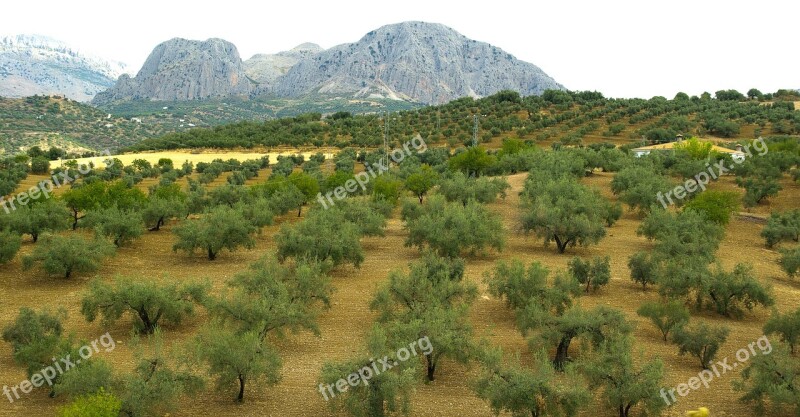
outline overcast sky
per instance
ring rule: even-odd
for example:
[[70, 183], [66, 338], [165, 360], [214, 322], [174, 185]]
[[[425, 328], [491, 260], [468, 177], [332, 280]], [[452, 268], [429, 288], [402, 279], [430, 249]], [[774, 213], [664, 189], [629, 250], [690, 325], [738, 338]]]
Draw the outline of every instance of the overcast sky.
[[192, 39], [223, 38], [236, 44], [244, 60], [257, 53], [272, 53], [291, 48], [303, 42], [314, 42], [325, 48], [357, 40], [370, 31], [386, 24], [410, 20], [444, 23], [468, 37], [493, 44], [523, 60], [533, 63], [571, 90], [598, 90], [611, 97], [651, 97], [659, 94], [671, 98], [680, 90], [692, 94], [731, 88], [745, 91], [753, 86], [769, 93], [779, 88], [800, 88], [797, 17], [800, 7], [795, 0], [723, 1], [595, 1], [553, 0], [547, 2], [494, 0], [471, 3], [464, 1], [445, 2], [433, 0], [367, 1], [346, 0], [324, 1], [201, 1], [139, 0], [128, 2], [85, 0], [5, 1], [0, 14], [0, 34], [42, 34], [58, 39], [86, 52], [127, 63], [135, 74], [155, 45], [174, 36]]

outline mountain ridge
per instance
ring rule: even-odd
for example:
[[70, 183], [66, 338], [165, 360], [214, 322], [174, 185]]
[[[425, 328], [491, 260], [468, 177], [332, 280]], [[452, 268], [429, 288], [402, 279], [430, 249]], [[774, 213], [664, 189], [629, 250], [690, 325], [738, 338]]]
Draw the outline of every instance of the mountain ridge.
[[106, 60], [80, 51], [63, 42], [41, 35], [20, 34], [0, 38], [0, 96], [13, 98], [35, 95], [62, 95], [72, 99], [85, 102], [90, 100], [98, 93], [114, 85], [117, 78], [127, 70], [126, 65], [115, 61]]
[[534, 64], [522, 61], [496, 46], [470, 39], [443, 24], [420, 22], [404, 22], [383, 26], [366, 34], [356, 42], [338, 45], [326, 50], [309, 43], [275, 54], [257, 54], [243, 62], [234, 44], [220, 39], [197, 41], [175, 38], [160, 44], [155, 48], [135, 78], [123, 76], [114, 86], [96, 96], [94, 105], [129, 100], [193, 100], [210, 98], [268, 96], [291, 98], [315, 96], [362, 98], [384, 98], [429, 104], [443, 103], [463, 96], [484, 97], [502, 90], [513, 90], [525, 95], [540, 94], [547, 89], [565, 88]]

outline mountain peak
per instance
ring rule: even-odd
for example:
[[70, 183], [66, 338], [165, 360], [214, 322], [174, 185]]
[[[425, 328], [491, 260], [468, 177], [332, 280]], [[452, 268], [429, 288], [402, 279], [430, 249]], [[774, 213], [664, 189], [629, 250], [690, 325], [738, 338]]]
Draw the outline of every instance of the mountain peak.
[[235, 45], [223, 39], [211, 38], [204, 41], [174, 38], [157, 45], [148, 57], [143, 66], [134, 78], [121, 77], [114, 87], [96, 96], [92, 103], [101, 104], [113, 101], [136, 99], [163, 100], [191, 100], [226, 97], [233, 95], [249, 95], [253, 87], [245, 74], [241, 58]]

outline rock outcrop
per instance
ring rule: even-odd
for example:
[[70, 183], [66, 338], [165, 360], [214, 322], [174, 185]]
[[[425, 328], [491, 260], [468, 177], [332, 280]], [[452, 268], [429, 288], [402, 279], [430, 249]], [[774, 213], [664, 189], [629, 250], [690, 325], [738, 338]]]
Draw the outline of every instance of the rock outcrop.
[[114, 87], [97, 95], [92, 102], [96, 104], [139, 99], [169, 101], [184, 101], [226, 97], [236, 95], [248, 96], [255, 86], [246, 76], [243, 63], [234, 44], [221, 39], [209, 39], [205, 41], [198, 41], [176, 38], [158, 45], [149, 56], [136, 76], [132, 78], [126, 75], [121, 76]]

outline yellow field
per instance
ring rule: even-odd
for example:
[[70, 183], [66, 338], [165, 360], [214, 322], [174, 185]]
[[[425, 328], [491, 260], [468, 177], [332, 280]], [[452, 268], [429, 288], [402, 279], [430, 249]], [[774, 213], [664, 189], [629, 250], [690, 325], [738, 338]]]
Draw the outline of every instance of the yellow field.
[[[333, 273], [334, 292], [331, 309], [320, 317], [321, 338], [305, 333], [289, 336], [279, 344], [283, 360], [282, 381], [276, 386], [260, 390], [249, 384], [244, 405], [234, 404], [234, 387], [223, 393], [211, 389], [192, 399], [183, 400], [175, 416], [332, 416], [316, 388], [323, 362], [350, 358], [363, 351], [363, 337], [375, 318], [368, 305], [378, 285], [386, 281], [389, 271], [404, 268], [419, 256], [419, 251], [403, 246], [406, 236], [397, 212], [389, 222], [385, 237], [363, 238], [366, 259], [361, 268], [339, 267]], [[519, 234], [519, 197], [526, 173], [508, 177], [512, 187], [506, 199], [489, 206], [503, 217], [508, 239], [505, 250], [501, 254], [467, 258], [466, 278], [482, 290], [472, 309], [471, 320], [477, 335], [503, 347], [508, 354], [521, 351], [524, 362], [529, 359], [526, 341], [516, 329], [513, 315], [502, 302], [489, 296], [481, 277], [500, 259], [522, 258], [526, 263], [537, 260], [553, 270], [564, 269], [571, 256], [611, 255], [612, 281], [598, 293], [580, 298], [579, 303], [585, 306], [606, 305], [620, 309], [636, 324], [635, 347], [643, 349], [647, 358], [662, 358], [666, 369], [665, 387], [672, 387], [699, 373], [696, 359], [678, 356], [677, 347], [663, 343], [654, 327], [634, 314], [640, 303], [658, 298], [655, 290], [644, 292], [628, 278], [627, 259], [633, 253], [651, 246], [634, 232], [642, 219], [627, 211], [599, 245], [571, 250], [559, 256], [553, 247], [546, 248], [536, 239]], [[181, 281], [208, 278], [218, 292], [230, 278], [263, 255], [275, 250], [273, 237], [282, 223], [298, 221], [291, 213], [262, 231], [255, 249], [222, 254], [213, 263], [200, 256], [190, 257], [172, 252], [173, 237], [169, 226], [159, 232], [150, 232], [106, 261], [97, 276], [106, 281], [119, 274], [145, 279]], [[0, 328], [13, 320], [19, 307], [50, 308], [65, 307], [70, 314], [65, 327], [81, 338], [92, 340], [109, 331], [117, 341], [116, 351], [97, 354], [121, 371], [129, 371], [133, 365], [129, 346], [131, 321], [126, 319], [107, 329], [96, 323], [86, 323], [78, 310], [90, 276], [64, 280], [43, 277], [39, 271], [23, 271], [20, 259], [32, 250], [33, 244], [27, 241], [15, 261], [0, 268]], [[759, 279], [773, 287], [779, 310], [786, 312], [800, 305], [800, 281], [789, 281], [776, 263], [778, 252], [764, 248], [760, 223], [736, 217], [727, 227], [727, 233], [717, 257], [726, 270], [738, 262], [751, 262]], [[475, 396], [470, 385], [477, 368], [446, 361], [438, 369], [436, 382], [419, 384], [413, 402], [413, 416], [482, 417], [492, 415], [486, 403]], [[714, 416], [751, 416], [751, 410], [736, 401], [738, 394], [731, 389], [731, 382], [738, 377], [741, 367], [713, 381], [711, 388], [694, 391], [663, 414], [667, 416], [683, 416], [686, 410], [707, 406]], [[717, 358], [732, 357], [736, 351], [761, 336], [761, 328], [770, 314], [762, 308], [738, 321], [703, 313], [693, 315], [733, 329]], [[38, 390], [11, 405], [0, 397], [0, 416], [51, 416], [65, 400], [48, 398], [46, 390]], [[775, 209], [784, 210], [800, 206], [800, 186], [784, 180], [782, 192], [767, 206], [758, 207], [753, 213], [764, 215]], [[9, 344], [0, 343], [0, 385], [16, 385], [26, 377], [25, 370], [13, 363]], [[188, 341], [202, 328], [207, 316], [202, 312], [182, 327], [165, 329], [167, 344], [174, 349]], [[583, 181], [599, 188], [610, 198], [609, 184], [613, 174], [599, 173]], [[598, 402], [582, 416], [616, 416], [614, 410], [600, 410]], [[741, 191], [729, 176], [716, 183], [715, 188]], [[152, 158], [171, 157], [178, 164], [176, 154], [165, 153]]]
[[[151, 152], [135, 153], [112, 155], [109, 157], [118, 159], [125, 165], [130, 165], [135, 159], [143, 159], [155, 165], [161, 158], [171, 159], [177, 168], [184, 162], [188, 161], [194, 164], [201, 162], [209, 163], [216, 159], [221, 159], [225, 160], [234, 159], [241, 161], [259, 159], [264, 156], [270, 156], [270, 163], [274, 163], [278, 156], [284, 156], [300, 154], [307, 158], [321, 151], [328, 159], [334, 155], [331, 150], [308, 151], [288, 150], [261, 153], [257, 152], [225, 152], [205, 151], [201, 152], [175, 151]], [[84, 158], [77, 159], [79, 164], [87, 164], [91, 161], [95, 166], [102, 167], [102, 162], [107, 156]], [[54, 161], [50, 163], [53, 168], [59, 166], [60, 161]]]

